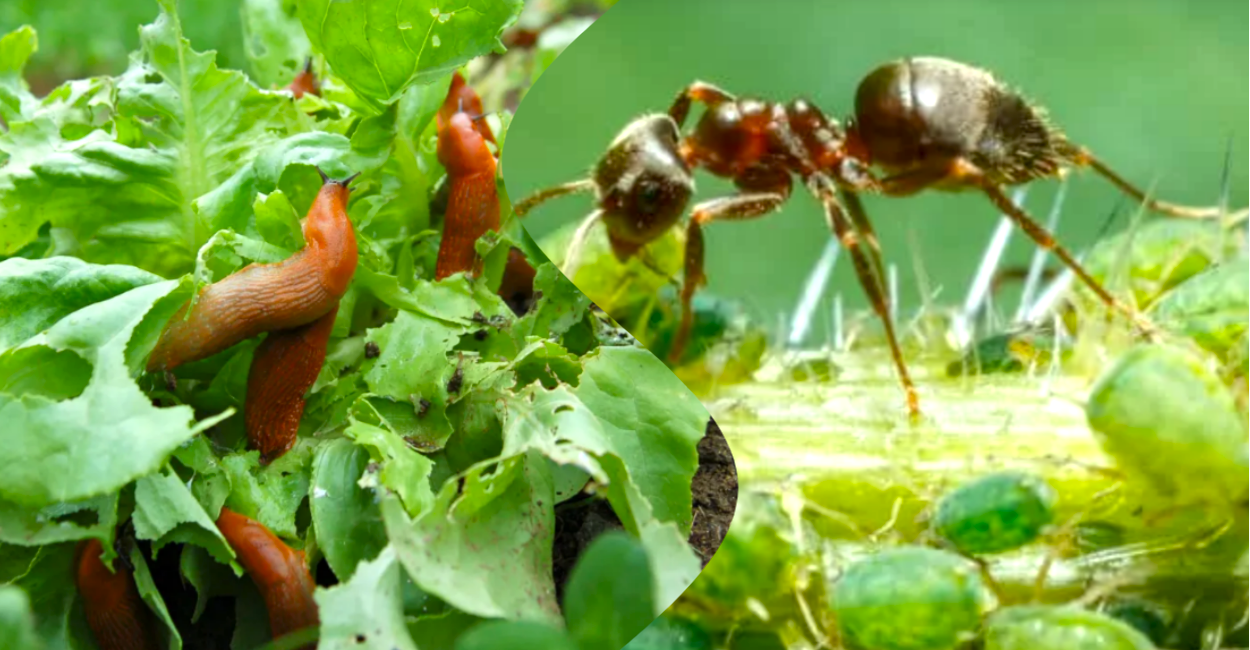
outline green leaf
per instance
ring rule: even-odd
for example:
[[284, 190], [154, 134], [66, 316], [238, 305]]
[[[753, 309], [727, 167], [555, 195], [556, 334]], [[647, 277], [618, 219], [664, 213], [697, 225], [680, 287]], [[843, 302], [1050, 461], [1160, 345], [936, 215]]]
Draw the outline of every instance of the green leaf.
[[21, 120], [22, 116], [33, 110], [33, 105], [37, 103], [23, 77], [23, 70], [30, 57], [38, 50], [38, 40], [34, 29], [28, 25], [24, 25], [0, 38], [0, 119], [9, 124]]
[[418, 586], [459, 609], [481, 617], [537, 620], [557, 623], [560, 619], [552, 577], [551, 556], [554, 523], [552, 483], [546, 460], [533, 452], [494, 462], [481, 463], [461, 476], [462, 481], [450, 480], [443, 484], [431, 509], [415, 521], [409, 520], [394, 497], [383, 499], [382, 510], [389, 537], [402, 564]]
[[60, 503], [40, 508], [23, 507], [6, 501], [0, 501], [0, 542], [25, 546], [34, 546], [98, 537], [109, 551], [108, 556], [112, 556], [111, 548], [118, 519], [118, 494], [114, 493], [72, 503]]
[[140, 596], [163, 624], [168, 632], [169, 650], [182, 650], [182, 639], [165, 605], [163, 598], [157, 589], [142, 553], [136, 545], [130, 549], [129, 559], [134, 568], [133, 577]]
[[135, 508], [132, 519], [137, 539], [153, 540], [151, 553], [155, 556], [167, 543], [193, 544], [207, 549], [217, 561], [228, 565], [235, 555], [213, 521], [178, 476], [169, 471], [146, 476], [139, 479], [135, 489]]
[[30, 650], [36, 650], [43, 647], [43, 642], [35, 635], [35, 621], [31, 608], [30, 597], [21, 589], [12, 585], [0, 585], [0, 647]]
[[541, 648], [549, 650], [579, 650], [579, 646], [573, 641], [565, 631], [547, 624], [528, 621], [490, 621], [479, 625], [471, 629], [457, 640], [454, 646], [455, 650], [529, 650], [535, 648]]
[[347, 3], [328, 0], [298, 0], [300, 19], [313, 46], [325, 56], [340, 78], [379, 114], [412, 84], [425, 84], [481, 55], [492, 51], [503, 52], [503, 47], [498, 38], [502, 31], [514, 22], [522, 7], [522, 0], [473, 0], [446, 12], [433, 0], [371, 0]]
[[1161, 326], [1194, 339], [1199, 345], [1224, 359], [1229, 357], [1234, 346], [1250, 329], [1250, 274], [1246, 274], [1247, 258], [1242, 256], [1230, 259], [1195, 276], [1165, 294], [1153, 307], [1152, 316]]
[[26, 572], [13, 583], [29, 595], [38, 635], [49, 648], [90, 647], [84, 645], [91, 633], [81, 616], [71, 617], [78, 594], [74, 580], [75, 543], [44, 545]]
[[417, 650], [417, 646], [409, 635], [404, 618], [401, 591], [401, 568], [393, 549], [388, 546], [372, 561], [362, 562], [351, 579], [335, 587], [317, 590], [315, 597], [321, 613], [321, 640], [317, 647], [323, 650], [345, 649], [374, 650]]
[[264, 87], [283, 87], [289, 84], [300, 71], [311, 52], [311, 46], [296, 15], [295, 1], [289, 0], [244, 0], [241, 10], [245, 53], [251, 65], [252, 78]]
[[352, 419], [345, 433], [360, 445], [370, 450], [372, 459], [381, 464], [380, 471], [376, 478], [372, 478], [373, 488], [377, 482], [398, 493], [409, 513], [418, 514], [428, 511], [435, 500], [428, 480], [434, 463], [410, 448], [398, 435], [385, 429]]
[[160, 281], [159, 277], [136, 268], [118, 265], [93, 265], [71, 257], [56, 257], [42, 260], [15, 258], [0, 261], [0, 312], [6, 315], [0, 334], [0, 352], [26, 340], [73, 312], [95, 303], [110, 299], [134, 288]]
[[180, 22], [170, 7], [155, 22], [140, 29], [140, 50], [118, 82], [118, 113], [136, 121], [142, 134], [157, 150], [167, 151], [177, 159], [177, 188], [183, 201], [179, 207], [181, 219], [195, 245], [206, 240], [216, 228], [211, 229], [190, 211], [189, 201], [211, 190], [243, 164], [248, 162], [266, 145], [276, 141], [281, 127], [294, 118], [292, 103], [287, 95], [262, 93], [241, 72], [219, 70], [213, 52], [196, 53], [183, 36]]
[[651, 571], [646, 552], [639, 542], [622, 533], [607, 533], [596, 539], [579, 559], [566, 586], [564, 608], [570, 632], [582, 650], [616, 650], [623, 647], [654, 620], [656, 615], [652, 592]]
[[579, 386], [572, 391], [594, 414], [612, 440], [614, 451], [630, 470], [630, 475], [650, 504], [656, 518], [677, 523], [679, 530], [688, 535], [691, 524], [691, 482], [698, 465], [697, 443], [702, 439], [707, 420], [707, 411], [688, 389], [651, 352], [631, 347], [600, 348], [586, 358]]
[[448, 399], [447, 383], [456, 371], [457, 362], [446, 355], [456, 344], [464, 328], [402, 310], [393, 321], [380, 328], [369, 331], [366, 338], [378, 346], [380, 354], [364, 373], [365, 381], [373, 393], [415, 405], [425, 399], [429, 404], [423, 419], [425, 428], [433, 430], [432, 436], [444, 438], [451, 433], [451, 426], [446, 414]]
[[308, 446], [300, 444], [264, 469], [259, 467], [259, 452], [253, 451], [231, 454], [220, 460], [231, 480], [232, 490], [225, 503], [234, 511], [255, 519], [270, 529], [274, 534], [291, 539], [297, 538], [296, 511], [309, 492], [311, 456]]
[[536, 336], [544, 338], [565, 333], [576, 323], [581, 320], [590, 304], [590, 299], [575, 286], [553, 264], [542, 264], [537, 267], [534, 285], [535, 294], [541, 293], [541, 297], [527, 314], [516, 322], [513, 328], [513, 334], [519, 344], [525, 337]]
[[[155, 471], [181, 443], [223, 418], [219, 416], [195, 423], [190, 407], [157, 408], [132, 379], [125, 361], [125, 349], [133, 331], [156, 301], [182, 285], [169, 281], [140, 287], [68, 315], [44, 333], [28, 341], [25, 346], [42, 346], [55, 350], [71, 350], [93, 365], [91, 380], [80, 396], [60, 402], [37, 395], [14, 397], [0, 393], [0, 417], [14, 433], [0, 449], [0, 495], [22, 505], [37, 506], [85, 498], [114, 491], [138, 477]], [[12, 350], [0, 356], [0, 368], [9, 360]]]
[[361, 562], [376, 557], [386, 544], [385, 531], [373, 491], [361, 488], [358, 483], [371, 459], [368, 451], [344, 439], [336, 439], [321, 445], [317, 450], [313, 466], [310, 507], [319, 545], [335, 575], [342, 581], [347, 581], [354, 573]]

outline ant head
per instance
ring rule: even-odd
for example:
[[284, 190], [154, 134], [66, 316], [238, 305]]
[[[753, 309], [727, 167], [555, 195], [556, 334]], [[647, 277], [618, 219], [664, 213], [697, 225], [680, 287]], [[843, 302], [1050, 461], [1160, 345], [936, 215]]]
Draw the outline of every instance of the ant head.
[[694, 185], [690, 169], [679, 154], [679, 133], [677, 125], [668, 115], [656, 114], [642, 117], [629, 124], [617, 137], [592, 171], [592, 179], [599, 193], [599, 204], [612, 241], [621, 243], [621, 252], [649, 243], [660, 236], [679, 220], [693, 193]]

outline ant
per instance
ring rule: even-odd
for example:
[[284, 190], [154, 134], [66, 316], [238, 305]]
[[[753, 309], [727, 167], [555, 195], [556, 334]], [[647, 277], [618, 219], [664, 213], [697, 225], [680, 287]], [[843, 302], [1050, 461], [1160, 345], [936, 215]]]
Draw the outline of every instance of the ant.
[[[904, 197], [927, 189], [981, 192], [1040, 246], [1056, 254], [1106, 305], [1127, 315], [1145, 335], [1154, 332], [1151, 324], [1109, 293], [1040, 224], [1006, 197], [1003, 187], [1064, 175], [1070, 167], [1089, 167], [1153, 211], [1188, 218], [1219, 217], [1221, 209], [1180, 206], [1152, 199], [1049, 123], [1044, 112], [980, 68], [944, 58], [916, 57], [887, 62], [866, 75], [857, 88], [854, 116], [844, 128], [807, 100], [797, 99], [784, 104], [737, 96], [698, 80], [682, 90], [666, 114], [649, 114], [631, 123], [617, 137], [587, 178], [540, 191], [513, 206], [519, 217], [548, 199], [575, 192], [595, 192], [598, 208], [585, 219], [571, 242], [564, 271], [570, 278], [592, 225], [604, 221], [611, 247], [619, 261], [627, 260], [678, 222], [693, 193], [695, 167], [735, 183], [738, 193], [694, 204], [688, 226], [681, 298], [683, 315], [668, 358], [680, 358], [692, 325], [691, 296], [705, 281], [703, 227], [714, 222], [755, 219], [779, 210], [789, 198], [796, 175], [823, 207], [828, 225], [852, 258], [857, 278], [883, 325], [911, 417], [919, 416], [919, 401], [890, 320], [880, 245], [859, 197], [862, 192]], [[695, 102], [707, 108], [688, 136], [680, 133]], [[873, 174], [873, 165], [885, 171], [884, 178]]]

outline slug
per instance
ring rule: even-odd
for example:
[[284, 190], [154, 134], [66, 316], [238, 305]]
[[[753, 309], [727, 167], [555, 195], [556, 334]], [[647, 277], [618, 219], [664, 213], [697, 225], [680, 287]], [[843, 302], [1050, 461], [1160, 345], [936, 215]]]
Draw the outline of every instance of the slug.
[[203, 359], [263, 332], [294, 328], [313, 322], [333, 309], [347, 289], [357, 265], [357, 242], [347, 214], [348, 185], [355, 176], [342, 181], [325, 181], [303, 224], [303, 232], [307, 245], [286, 260], [271, 264], [253, 264], [203, 289], [189, 315], [185, 304], [167, 325], [147, 363], [147, 372], [170, 371], [186, 363]]
[[295, 99], [299, 99], [305, 94], [311, 94], [317, 96], [321, 96], [320, 87], [316, 77], [313, 72], [312, 67], [312, 58], [308, 57], [303, 71], [299, 72], [287, 88], [293, 93]]
[[498, 293], [516, 315], [521, 316], [528, 312], [532, 305], [534, 297], [534, 292], [533, 288], [536, 272], [519, 249], [513, 247], [510, 251]]
[[484, 139], [497, 147], [498, 145], [489, 126], [484, 119], [484, 111], [481, 99], [472, 88], [468, 86], [464, 78], [460, 73], [456, 71], [453, 75], [446, 99], [437, 114], [437, 126], [440, 136], [456, 113], [467, 113], [471, 116], [474, 130]]
[[83, 599], [83, 606], [88, 624], [101, 650], [156, 650], [160, 648], [156, 632], [154, 617], [139, 595], [131, 570], [125, 566], [120, 558], [114, 563], [115, 571], [111, 572], [100, 559], [103, 549], [99, 539], [90, 539], [79, 544], [76, 551], [75, 572], [76, 586]]
[[496, 159], [485, 143], [493, 139], [488, 126], [480, 119], [475, 121], [464, 109], [466, 105], [474, 107], [479, 118], [481, 103], [472, 89], [464, 85], [462, 77], [456, 73], [447, 98], [439, 111], [437, 157], [446, 170], [449, 190], [443, 235], [437, 258], [435, 279], [440, 280], [458, 272], [480, 273], [481, 262], [474, 249], [476, 240], [489, 230], [498, 230], [500, 226], [500, 209], [496, 183]]
[[338, 309], [337, 305], [327, 313], [311, 323], [291, 329], [271, 332], [256, 350], [249, 371], [245, 407], [245, 427], [250, 446], [261, 451], [260, 462], [265, 465], [287, 452], [294, 445], [305, 406], [305, 395], [315, 382], [325, 361], [328, 342]]
[[[306, 565], [303, 553], [292, 549], [259, 522], [222, 507], [216, 524], [237, 555], [240, 562], [252, 579], [265, 602], [269, 616], [271, 632], [275, 640], [292, 632], [319, 625], [318, 609], [313, 596], [315, 583]], [[316, 644], [312, 643], [304, 648], [314, 648]]]

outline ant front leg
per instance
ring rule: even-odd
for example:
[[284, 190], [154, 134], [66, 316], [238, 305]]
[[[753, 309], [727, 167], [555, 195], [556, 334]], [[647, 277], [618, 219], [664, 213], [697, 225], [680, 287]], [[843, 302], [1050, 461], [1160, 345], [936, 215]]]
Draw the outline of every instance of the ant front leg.
[[693, 102], [697, 101], [709, 107], [736, 100], [733, 95], [713, 85], [700, 81], [695, 81], [681, 91], [670, 108], [668, 113], [676, 123], [679, 129], [683, 126]]
[[684, 276], [680, 295], [681, 303], [681, 319], [668, 355], [668, 360], [675, 364], [680, 360], [687, 344], [693, 323], [692, 298], [697, 289], [705, 283], [703, 226], [716, 221], [744, 220], [761, 217], [778, 209], [788, 199], [788, 192], [749, 193], [709, 200], [694, 206], [687, 230], [684, 267]]

